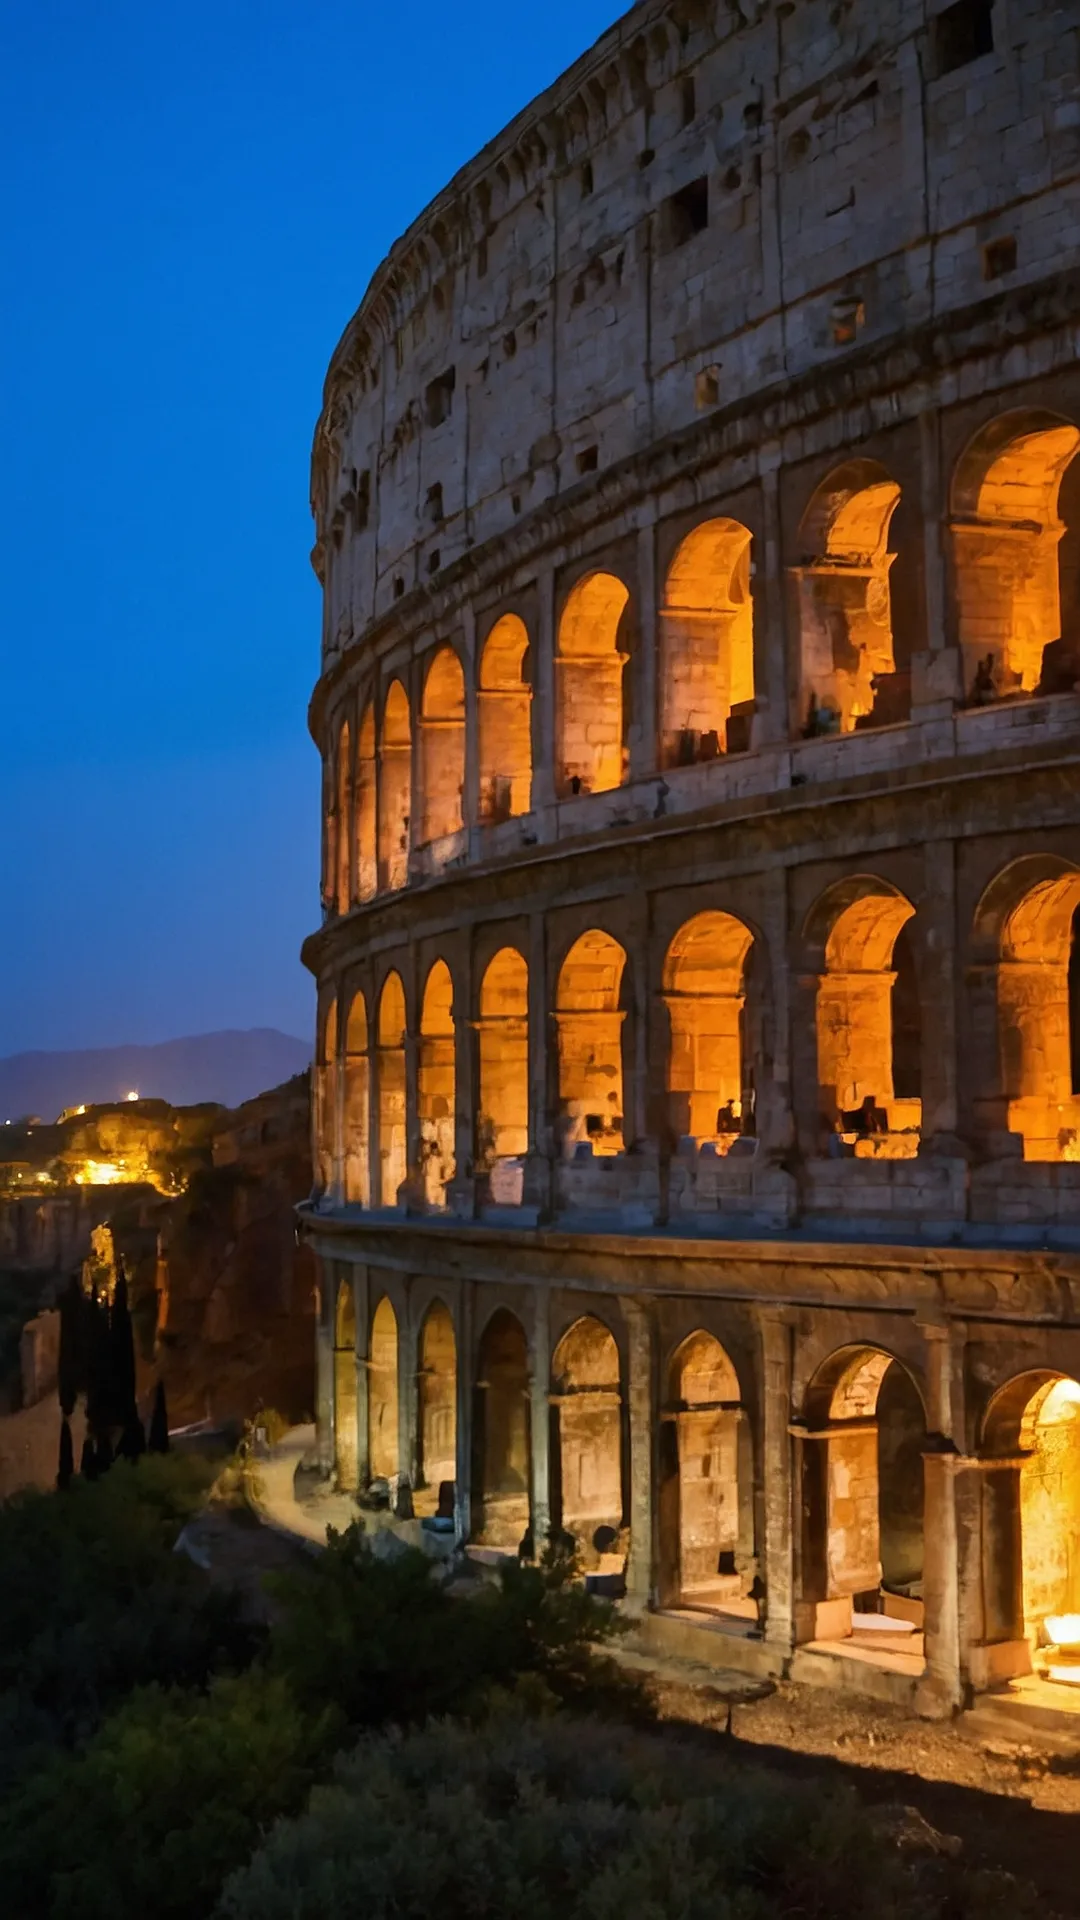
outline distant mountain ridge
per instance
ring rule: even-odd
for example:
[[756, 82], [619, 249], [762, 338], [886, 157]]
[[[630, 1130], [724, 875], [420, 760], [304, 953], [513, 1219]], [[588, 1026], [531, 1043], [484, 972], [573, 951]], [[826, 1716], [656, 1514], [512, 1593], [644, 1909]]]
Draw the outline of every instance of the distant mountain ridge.
[[0, 1059], [0, 1122], [32, 1113], [52, 1122], [64, 1108], [122, 1099], [134, 1089], [143, 1097], [161, 1098], [176, 1106], [215, 1101], [231, 1108], [307, 1069], [312, 1058], [312, 1044], [271, 1028], [207, 1033], [147, 1046], [130, 1045], [88, 1050], [24, 1052]]

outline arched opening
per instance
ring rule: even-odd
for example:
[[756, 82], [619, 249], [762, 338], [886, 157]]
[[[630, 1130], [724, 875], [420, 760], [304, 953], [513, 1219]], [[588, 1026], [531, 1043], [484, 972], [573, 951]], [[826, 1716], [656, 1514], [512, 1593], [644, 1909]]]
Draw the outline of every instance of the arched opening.
[[521, 1163], [528, 1150], [528, 971], [524, 958], [514, 948], [501, 948], [486, 967], [480, 987], [479, 1021], [479, 1113], [477, 1125], [477, 1163], [489, 1173], [492, 1201], [507, 1203], [521, 1202], [523, 1186]]
[[557, 727], [556, 785], [562, 796], [611, 790], [623, 784], [626, 772], [622, 679], [628, 655], [618, 648], [620, 624], [629, 601], [629, 591], [622, 581], [608, 573], [594, 572], [581, 579], [569, 593], [559, 623], [556, 659]]
[[347, 720], [341, 727], [338, 742], [336, 776], [336, 867], [334, 888], [336, 908], [339, 913], [347, 913], [351, 902], [350, 866], [351, 769], [350, 760], [350, 730]]
[[798, 530], [803, 562], [791, 572], [797, 586], [801, 653], [801, 707], [803, 730], [807, 735], [840, 732], [907, 717], [908, 689], [897, 688], [890, 574], [896, 555], [888, 550], [890, 523], [900, 498], [900, 488], [883, 467], [871, 459], [852, 459], [833, 471], [816, 488]]
[[489, 1321], [480, 1339], [475, 1397], [473, 1482], [474, 1498], [473, 1536], [489, 1546], [516, 1551], [530, 1526], [530, 1426], [527, 1340], [519, 1320], [506, 1309], [498, 1309]]
[[1000, 1080], [1007, 1130], [1021, 1136], [1027, 1161], [1080, 1162], [1080, 1093], [1076, 1090], [1080, 1027], [1076, 936], [1080, 906], [1080, 869], [1053, 856], [1018, 862], [995, 880], [984, 896], [976, 915], [976, 937], [999, 956], [984, 971], [994, 983], [996, 994]]
[[829, 1641], [852, 1639], [856, 1650], [901, 1656], [919, 1671], [923, 1654], [923, 1455], [926, 1449], [925, 1414], [920, 1394], [907, 1370], [888, 1353], [874, 1347], [855, 1347], [836, 1353], [819, 1369], [807, 1394], [804, 1450], [804, 1599], [813, 1606], [813, 1638]]
[[352, 1282], [342, 1280], [338, 1286], [335, 1319], [334, 1362], [335, 1440], [336, 1472], [339, 1485], [348, 1491], [357, 1488], [358, 1458], [356, 1343], [356, 1317]]
[[[952, 487], [951, 524], [958, 634], [968, 699], [978, 703], [1021, 693], [1069, 691], [1080, 679], [1080, 628], [1074, 596], [1061, 597], [1062, 577], [1072, 583], [1076, 568], [1080, 523], [1066, 524], [1059, 512], [1063, 478], [1080, 445], [1078, 427], [1050, 413], [1018, 409], [989, 422], [975, 437], [957, 465]], [[1077, 504], [1070, 489], [1069, 506]]]
[[411, 724], [408, 698], [400, 681], [394, 680], [388, 690], [384, 707], [380, 748], [378, 830], [379, 886], [393, 891], [404, 886], [408, 879], [409, 828], [411, 805]]
[[662, 754], [665, 767], [676, 767], [749, 748], [754, 701], [753, 614], [750, 565], [752, 537], [749, 529], [730, 519], [716, 518], [699, 525], [682, 541], [669, 568], [661, 612]]
[[421, 710], [422, 786], [418, 843], [426, 845], [459, 832], [463, 824], [463, 791], [465, 768], [465, 693], [463, 669], [455, 650], [445, 646], [435, 654], [425, 678]]
[[556, 1430], [552, 1456], [557, 1472], [554, 1507], [555, 1524], [572, 1539], [586, 1569], [617, 1574], [625, 1561], [617, 1540], [624, 1524], [622, 1404], [618, 1347], [608, 1327], [588, 1315], [574, 1324], [560, 1340], [553, 1357], [551, 1402]]
[[321, 1017], [315, 1076], [314, 1099], [314, 1115], [315, 1156], [320, 1189], [325, 1193], [333, 1189], [337, 1154], [336, 1130], [337, 1054], [338, 1032], [337, 1001], [335, 995], [327, 1001]]
[[991, 1403], [985, 1422], [983, 1489], [984, 1582], [987, 1642], [1026, 1644], [1023, 1659], [1012, 1659], [1013, 1671], [1026, 1671], [1031, 1663], [1048, 1678], [1080, 1683], [1080, 1385], [1072, 1378], [1047, 1370], [1020, 1375], [1000, 1390]]
[[742, 921], [724, 912], [704, 912], [684, 924], [671, 943], [665, 961], [663, 983], [671, 1030], [668, 1076], [671, 1128], [676, 1137], [691, 1137], [697, 1147], [708, 1142], [720, 1153], [726, 1153], [737, 1136], [754, 1132], [754, 1094], [750, 1064], [744, 1059], [743, 1032], [746, 963], [753, 937]]
[[754, 1542], [750, 1435], [735, 1367], [721, 1343], [710, 1333], [698, 1329], [679, 1346], [670, 1363], [662, 1445], [667, 1462], [662, 1491], [663, 1549], [667, 1563], [667, 1584], [680, 1604], [696, 1609], [757, 1617], [757, 1603], [749, 1598], [754, 1574]]
[[345, 1155], [344, 1178], [346, 1203], [370, 1206], [370, 1161], [369, 1124], [370, 1102], [367, 1010], [363, 993], [359, 991], [353, 997], [347, 1017], [345, 1052]]
[[529, 640], [524, 622], [515, 614], [506, 614], [497, 621], [486, 639], [480, 661], [478, 708], [479, 764], [479, 803], [481, 820], [493, 824], [529, 811], [531, 800], [532, 757], [531, 734], [531, 689], [527, 676]]
[[560, 1116], [563, 1145], [567, 1157], [616, 1154], [624, 1151], [623, 1118], [622, 1029], [624, 1015], [619, 1003], [626, 953], [608, 933], [593, 929], [580, 936], [565, 957], [558, 978], [555, 1015], [558, 1037]]
[[438, 1514], [445, 1519], [454, 1517], [454, 1484], [456, 1476], [456, 1344], [452, 1318], [446, 1306], [437, 1301], [429, 1307], [422, 1324], [419, 1345], [419, 1409], [418, 1484], [413, 1503], [418, 1515]]
[[[907, 940], [897, 955], [898, 938], [915, 911], [909, 900], [885, 883], [859, 877], [830, 891], [811, 917], [811, 923], [828, 930], [824, 943], [824, 969], [819, 976], [816, 1004], [819, 1097], [823, 1126], [839, 1136], [841, 1145], [861, 1157], [915, 1158], [921, 1117], [921, 1025], [913, 956]], [[900, 1087], [893, 1075], [900, 1066]]]
[[405, 1039], [406, 1017], [404, 993], [400, 976], [392, 971], [384, 983], [379, 1004], [377, 1047], [377, 1080], [379, 1203], [390, 1208], [398, 1204], [398, 1192], [406, 1177], [407, 1168]]
[[377, 785], [375, 719], [373, 704], [369, 702], [363, 712], [358, 736], [357, 763], [356, 833], [357, 841], [357, 894], [360, 900], [370, 899], [377, 891]]
[[455, 1172], [455, 1039], [452, 978], [445, 961], [436, 961], [428, 974], [422, 1004], [418, 1072], [418, 1094], [423, 1186], [427, 1205], [441, 1209], [446, 1205], [446, 1189]]
[[399, 1472], [398, 1385], [398, 1328], [396, 1314], [388, 1298], [383, 1295], [377, 1306], [370, 1326], [368, 1417], [369, 1467], [372, 1480], [389, 1479]]

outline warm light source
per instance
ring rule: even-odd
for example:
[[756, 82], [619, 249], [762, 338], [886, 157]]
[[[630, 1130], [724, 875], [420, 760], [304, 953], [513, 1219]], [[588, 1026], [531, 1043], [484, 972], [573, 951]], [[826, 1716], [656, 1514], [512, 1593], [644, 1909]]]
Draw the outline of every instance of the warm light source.
[[137, 1102], [140, 1096], [138, 1090], [129, 1090], [126, 1096], [127, 1102]]
[[1058, 1649], [1080, 1650], [1080, 1613], [1048, 1617], [1044, 1623], [1046, 1633], [1050, 1642]]

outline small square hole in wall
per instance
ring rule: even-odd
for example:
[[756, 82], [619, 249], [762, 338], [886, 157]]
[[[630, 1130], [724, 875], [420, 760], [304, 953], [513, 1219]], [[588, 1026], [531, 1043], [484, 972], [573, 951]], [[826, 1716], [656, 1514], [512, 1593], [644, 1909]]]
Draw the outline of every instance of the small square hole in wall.
[[681, 90], [682, 123], [684, 127], [689, 126], [694, 120], [696, 116], [696, 90], [694, 77], [690, 76], [683, 80]]
[[405, 590], [405, 582], [404, 578], [400, 576], [396, 576], [393, 581], [393, 596], [395, 600], [404, 596]]
[[667, 243], [670, 248], [677, 248], [708, 227], [709, 218], [708, 176], [702, 176], [683, 187], [665, 201], [663, 209]]
[[442, 483], [435, 483], [427, 490], [426, 501], [427, 517], [432, 524], [438, 525], [442, 521], [444, 516]]
[[598, 445], [592, 445], [579, 452], [576, 457], [576, 466], [579, 476], [597, 470], [598, 464]]
[[989, 281], [1005, 276], [1015, 269], [1017, 262], [1017, 242], [1013, 236], [1003, 236], [985, 244], [982, 248], [982, 268], [984, 280]]
[[695, 404], [698, 410], [703, 410], [717, 406], [720, 400], [720, 367], [716, 365], [701, 369], [695, 376]]
[[845, 346], [854, 343], [865, 321], [865, 304], [859, 296], [848, 296], [834, 301], [830, 314], [831, 337], [836, 346]]
[[446, 420], [450, 415], [455, 384], [455, 369], [451, 367], [428, 384], [425, 393], [425, 416], [429, 427], [437, 426]]
[[945, 8], [932, 23], [932, 39], [937, 76], [943, 76], [968, 64], [993, 50], [992, 0], [954, 0], [954, 4]]
[[594, 191], [594, 182], [593, 167], [591, 161], [587, 160], [581, 166], [579, 177], [580, 193], [582, 198], [588, 197]]
[[438, 572], [440, 565], [440, 552], [436, 549], [429, 554], [427, 564], [427, 570], [430, 576]]

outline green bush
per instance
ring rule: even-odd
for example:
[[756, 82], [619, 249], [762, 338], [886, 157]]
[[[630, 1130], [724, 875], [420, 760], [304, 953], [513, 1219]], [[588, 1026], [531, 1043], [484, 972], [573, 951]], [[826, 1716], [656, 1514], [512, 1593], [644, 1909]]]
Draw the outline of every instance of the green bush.
[[144, 1459], [136, 1468], [123, 1461], [92, 1486], [77, 1478], [65, 1495], [25, 1493], [0, 1509], [0, 1787], [39, 1744], [83, 1738], [134, 1687], [152, 1682], [197, 1684], [224, 1664], [242, 1664], [252, 1656], [252, 1638], [231, 1595], [213, 1588], [174, 1544], [184, 1523], [202, 1504], [213, 1469], [203, 1461], [173, 1457]]
[[560, 1920], [833, 1920], [983, 1920], [996, 1912], [1013, 1920], [1037, 1910], [1013, 1884], [1000, 1888], [954, 1864], [902, 1855], [874, 1829], [849, 1792], [831, 1792], [714, 1758], [670, 1738], [562, 1718], [542, 1721], [498, 1720], [485, 1729], [441, 1724], [407, 1735], [372, 1737], [339, 1764], [333, 1784], [316, 1787], [304, 1815], [279, 1824], [253, 1860], [227, 1882], [217, 1920], [326, 1920], [326, 1916], [364, 1914], [364, 1920]]
[[19, 1914], [29, 1920], [132, 1920], [150, 1913], [158, 1920], [198, 1920], [210, 1912], [226, 1873], [248, 1856], [265, 1824], [298, 1806], [340, 1734], [341, 1725], [332, 1708], [317, 1716], [301, 1711], [285, 1683], [257, 1669], [242, 1676], [221, 1678], [204, 1694], [145, 1690], [109, 1718], [80, 1754], [55, 1752], [0, 1809], [0, 1885], [19, 1890]]
[[272, 1635], [271, 1661], [311, 1708], [335, 1699], [354, 1730], [394, 1721], [403, 1725], [446, 1713], [469, 1714], [482, 1709], [493, 1688], [507, 1689], [531, 1678], [555, 1699], [597, 1706], [613, 1690], [621, 1705], [638, 1693], [595, 1656], [594, 1647], [623, 1629], [611, 1606], [590, 1596], [575, 1579], [572, 1562], [553, 1556], [540, 1568], [509, 1563], [497, 1582], [466, 1599], [450, 1597], [432, 1575], [431, 1562], [414, 1549], [388, 1561], [375, 1560], [362, 1530], [356, 1525], [331, 1537], [326, 1551], [309, 1567], [274, 1583], [284, 1611]]

